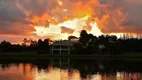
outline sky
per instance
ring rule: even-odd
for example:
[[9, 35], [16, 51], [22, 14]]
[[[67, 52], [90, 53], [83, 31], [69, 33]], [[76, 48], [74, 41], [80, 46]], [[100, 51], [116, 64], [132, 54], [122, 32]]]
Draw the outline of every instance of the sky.
[[0, 41], [6, 40], [14, 43], [22, 40], [25, 38], [30, 38], [35, 39], [42, 38], [61, 39], [61, 38], [65, 39], [68, 35], [77, 35], [83, 29], [84, 29], [93, 34], [98, 34], [105, 33], [103, 34], [114, 33], [134, 33], [141, 34], [142, 32], [142, 4], [142, 0], [0, 0]]

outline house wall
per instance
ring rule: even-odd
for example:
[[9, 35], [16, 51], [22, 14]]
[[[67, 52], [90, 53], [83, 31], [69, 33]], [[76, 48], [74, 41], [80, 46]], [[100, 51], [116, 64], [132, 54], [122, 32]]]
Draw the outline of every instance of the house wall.
[[59, 45], [53, 45], [55, 46], [51, 46], [51, 48], [50, 52], [53, 54], [70, 54], [71, 48], [72, 46]]

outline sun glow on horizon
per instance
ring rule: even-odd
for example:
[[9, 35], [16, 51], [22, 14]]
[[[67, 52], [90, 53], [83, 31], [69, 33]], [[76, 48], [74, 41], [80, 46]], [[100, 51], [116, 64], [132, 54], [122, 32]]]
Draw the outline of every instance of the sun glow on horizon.
[[[94, 34], [92, 35], [99, 37], [97, 36], [104, 35], [104, 33], [102, 33], [98, 26], [96, 22], [94, 21], [89, 22], [89, 24], [87, 24], [87, 22], [90, 16], [88, 15], [86, 16], [85, 16], [81, 18], [76, 18], [72, 19], [56, 24], [51, 24], [47, 27], [43, 26], [35, 26], [35, 28], [36, 32], [35, 32], [37, 36], [44, 37], [48, 37], [54, 40], [67, 39], [68, 37], [68, 36], [72, 35], [78, 37], [79, 37], [81, 29], [82, 31], [84, 27], [85, 26], [90, 26], [92, 27], [91, 30], [87, 30], [87, 32], [90, 34]], [[74, 30], [73, 33], [62, 33], [62, 31], [61, 27], [63, 27]], [[116, 35], [119, 39], [122, 34], [123, 36], [123, 33], [111, 33], [107, 35]]]
[[[47, 27], [43, 26], [35, 26], [35, 28], [36, 32], [35, 32], [37, 36], [42, 36], [40, 37], [47, 36], [51, 36], [49, 35], [54, 36], [56, 37], [52, 38], [56, 40], [58, 39], [67, 39], [69, 35], [73, 35], [79, 37], [79, 34], [81, 30], [82, 30], [84, 26], [88, 26], [87, 25], [86, 23], [89, 17], [88, 15], [82, 18], [76, 18], [69, 20], [63, 22], [58, 24], [51, 24]], [[74, 30], [73, 33], [69, 34], [70, 33], [62, 33], [61, 27], [64, 27]]]

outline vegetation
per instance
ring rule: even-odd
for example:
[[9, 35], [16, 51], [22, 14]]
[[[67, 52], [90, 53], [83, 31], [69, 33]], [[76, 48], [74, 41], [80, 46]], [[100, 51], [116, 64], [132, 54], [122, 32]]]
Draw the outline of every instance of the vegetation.
[[105, 54], [109, 54], [113, 55], [113, 54], [115, 55], [121, 53], [127, 53], [130, 52], [128, 53], [132, 52], [130, 53], [138, 52], [142, 52], [142, 39], [135, 38], [125, 39], [120, 39], [119, 37], [119, 40], [116, 36], [112, 35], [102, 35], [98, 37], [94, 36], [93, 34], [89, 34], [84, 30], [82, 30], [80, 34], [79, 41], [79, 43], [76, 43], [75, 46], [76, 52], [80, 54], [92, 54], [96, 53], [101, 55]]
[[[69, 36], [68, 39], [71, 40], [76, 40], [78, 39], [78, 42], [75, 43], [74, 46], [75, 49], [72, 54], [78, 55], [82, 54], [85, 55], [96, 54], [103, 55], [107, 54], [115, 55], [121, 53], [131, 53], [142, 52], [142, 39], [135, 38], [127, 39], [118, 39], [116, 36], [112, 35], [102, 35], [98, 37], [94, 36], [93, 34], [89, 34], [84, 30], [82, 30], [79, 38], [75, 37], [76, 36]], [[0, 52], [12, 52], [10, 53], [19, 52], [27, 52], [44, 53], [49, 53], [50, 49], [50, 41], [49, 39], [45, 39], [43, 40], [39, 39], [38, 41], [28, 40], [25, 38], [22, 45], [16, 44], [11, 44], [11, 43], [6, 41], [2, 41], [0, 44]]]
[[22, 45], [16, 44], [11, 44], [10, 42], [4, 41], [0, 43], [0, 52], [32, 52], [45, 53], [49, 53], [49, 39], [46, 39], [42, 41], [40, 38], [38, 41], [28, 40], [26, 38], [23, 40], [23, 44]]

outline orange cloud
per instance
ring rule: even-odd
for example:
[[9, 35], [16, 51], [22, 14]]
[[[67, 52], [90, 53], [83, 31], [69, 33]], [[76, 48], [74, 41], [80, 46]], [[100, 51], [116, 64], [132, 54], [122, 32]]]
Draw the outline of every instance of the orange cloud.
[[66, 33], [70, 34], [74, 32], [74, 30], [69, 28], [63, 27], [61, 27], [61, 33]]
[[[121, 33], [125, 32], [130, 33], [136, 33], [141, 34], [142, 32], [142, 18], [141, 14], [142, 14], [141, 8], [142, 2], [141, 0], [11, 0], [1, 0], [0, 3], [0, 35], [27, 35], [32, 35], [35, 33], [35, 26], [40, 26], [47, 27], [47, 28], [51, 25], [57, 25], [61, 23], [71, 20], [77, 19], [81, 19], [86, 16], [89, 16], [88, 20], [84, 20], [87, 22], [85, 24], [83, 20], [81, 20], [83, 24], [84, 25], [80, 25], [77, 27], [71, 26], [73, 27], [68, 26], [64, 26], [66, 27], [61, 31], [64, 32], [70, 33], [73, 32], [69, 29], [66, 28], [70, 28], [72, 29], [76, 28], [79, 28], [78, 32], [81, 29], [85, 29], [91, 31], [96, 31], [94, 30], [89, 30], [92, 29], [89, 24], [93, 22], [96, 22], [100, 30], [104, 33]], [[57, 29], [61, 29], [60, 27], [62, 26], [57, 26]], [[82, 27], [85, 25], [87, 27]], [[35, 36], [37, 36], [38, 35], [33, 35]], [[79, 24], [81, 23], [80, 21]], [[47, 35], [50, 36], [52, 35]]]

